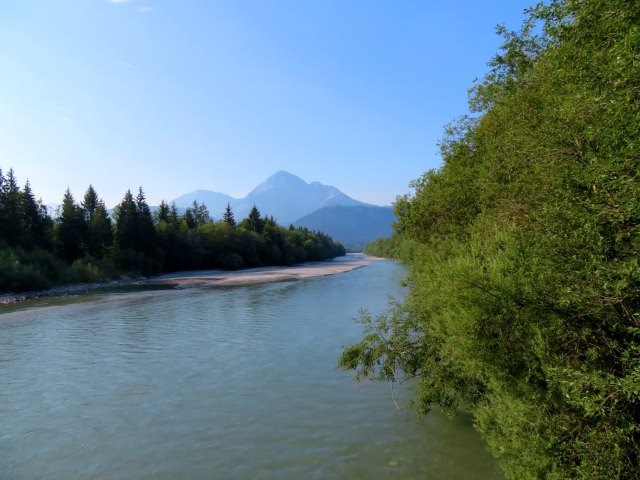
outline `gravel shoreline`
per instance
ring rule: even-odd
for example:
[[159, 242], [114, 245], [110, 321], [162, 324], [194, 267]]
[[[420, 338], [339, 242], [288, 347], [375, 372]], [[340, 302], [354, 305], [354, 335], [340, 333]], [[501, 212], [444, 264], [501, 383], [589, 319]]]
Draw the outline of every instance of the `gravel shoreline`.
[[120, 279], [103, 282], [81, 283], [54, 287], [46, 290], [39, 290], [16, 293], [8, 293], [0, 294], [0, 305], [7, 305], [16, 303], [31, 299], [50, 297], [61, 297], [86, 294], [103, 290], [115, 289], [131, 285], [143, 285], [149, 280], [145, 277], [140, 277], [135, 279], [124, 277]]
[[141, 289], [145, 287], [188, 288], [207, 286], [217, 286], [224, 287], [299, 280], [303, 279], [342, 273], [366, 266], [370, 263], [362, 259], [352, 259], [344, 261], [328, 262], [310, 262], [290, 267], [268, 267], [254, 268], [235, 271], [214, 270], [177, 272], [153, 277], [145, 277], [131, 278], [126, 276], [119, 279], [106, 282], [84, 283], [61, 286], [46, 290], [0, 294], [0, 305], [9, 305], [27, 300], [48, 297], [63, 297], [75, 295], [80, 295], [130, 286], [135, 286]]

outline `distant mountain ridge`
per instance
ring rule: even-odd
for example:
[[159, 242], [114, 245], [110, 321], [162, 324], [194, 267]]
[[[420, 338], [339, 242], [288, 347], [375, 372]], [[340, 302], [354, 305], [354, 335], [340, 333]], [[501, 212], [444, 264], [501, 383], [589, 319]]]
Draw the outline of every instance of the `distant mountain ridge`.
[[365, 203], [354, 199], [345, 194], [335, 187], [324, 185], [318, 182], [307, 183], [299, 177], [285, 171], [279, 171], [257, 186], [244, 198], [238, 199], [223, 193], [203, 190], [197, 190], [181, 196], [173, 200], [178, 208], [187, 208], [195, 201], [206, 205], [211, 215], [217, 219], [221, 218], [227, 203], [231, 206], [237, 219], [245, 218], [255, 204], [263, 215], [273, 216], [279, 224], [286, 226], [307, 215], [322, 208], [336, 205], [347, 206], [370, 206]]
[[366, 244], [380, 237], [390, 237], [392, 233], [392, 226], [396, 219], [392, 207], [386, 207], [367, 205], [349, 206], [335, 205], [322, 208], [295, 221], [293, 225], [324, 232], [340, 242], [350, 251], [361, 251]]

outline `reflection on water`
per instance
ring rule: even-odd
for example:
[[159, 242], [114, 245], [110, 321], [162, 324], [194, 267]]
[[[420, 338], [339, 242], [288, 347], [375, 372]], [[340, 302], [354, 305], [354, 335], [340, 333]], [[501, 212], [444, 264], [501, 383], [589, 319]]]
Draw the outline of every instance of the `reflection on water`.
[[[371, 266], [345, 274], [302, 281], [233, 288], [139, 293], [103, 298], [99, 302], [10, 313], [0, 316], [0, 479], [168, 478], [349, 478], [425, 478], [430, 479], [499, 478], [492, 459], [466, 419], [449, 420], [436, 415], [419, 420], [412, 411], [396, 408], [388, 385], [372, 383], [354, 384], [350, 375], [334, 368], [342, 346], [358, 340], [362, 330], [351, 319], [363, 305], [375, 312], [384, 308], [388, 295], [402, 296], [398, 282], [404, 270], [393, 262], [374, 262]], [[411, 386], [394, 389], [400, 406], [409, 399]]]

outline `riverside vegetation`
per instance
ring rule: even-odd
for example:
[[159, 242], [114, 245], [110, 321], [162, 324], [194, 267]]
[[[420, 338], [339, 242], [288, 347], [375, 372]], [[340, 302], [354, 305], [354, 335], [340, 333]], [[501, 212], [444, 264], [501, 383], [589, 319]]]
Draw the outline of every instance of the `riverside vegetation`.
[[326, 235], [303, 228], [279, 227], [272, 217], [263, 217], [255, 205], [246, 219], [237, 223], [229, 205], [220, 221], [212, 221], [205, 205], [195, 202], [180, 215], [176, 207], [163, 201], [153, 214], [140, 187], [136, 198], [128, 190], [121, 203], [115, 207], [112, 220], [93, 187], [89, 186], [81, 203], [77, 203], [68, 188], [55, 218], [51, 217], [41, 202], [37, 202], [28, 181], [20, 188], [11, 168], [5, 176], [0, 169], [0, 292], [16, 292], [49, 288], [56, 284], [107, 280], [123, 273], [153, 274], [180, 270], [214, 268], [232, 269], [268, 265], [287, 265], [336, 257], [345, 254], [343, 246]]
[[637, 0], [568, 0], [542, 3], [528, 11], [528, 19], [517, 33], [499, 27], [505, 41], [488, 74], [470, 92], [470, 114], [449, 127], [441, 146], [443, 167], [427, 172], [412, 184], [415, 193], [400, 198], [394, 206], [398, 219], [394, 238], [371, 245], [368, 252], [401, 257], [410, 267], [408, 297], [377, 318], [361, 315], [367, 331], [362, 341], [343, 350], [339, 365], [362, 376], [392, 381], [416, 378], [418, 411], [425, 413], [435, 405], [452, 414], [468, 410], [509, 479], [640, 479], [640, 10]]

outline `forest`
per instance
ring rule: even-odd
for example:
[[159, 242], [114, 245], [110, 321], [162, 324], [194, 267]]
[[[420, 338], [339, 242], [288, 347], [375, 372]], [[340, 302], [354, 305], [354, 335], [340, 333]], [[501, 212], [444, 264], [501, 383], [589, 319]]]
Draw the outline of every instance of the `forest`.
[[380, 316], [360, 315], [366, 331], [361, 341], [345, 348], [339, 361], [342, 368], [355, 371], [356, 376], [416, 385], [415, 404], [419, 414], [437, 408], [452, 414], [469, 413], [508, 479], [640, 479], [640, 9], [636, 0], [560, 0], [543, 2], [527, 11], [527, 19], [519, 31], [497, 28], [504, 40], [486, 75], [470, 89], [470, 113], [448, 126], [441, 144], [442, 167], [425, 172], [396, 203], [395, 238], [370, 245], [368, 251], [402, 259], [410, 268], [407, 297]]
[[271, 265], [290, 265], [301, 262], [324, 260], [345, 254], [344, 246], [322, 233], [302, 228], [283, 228], [271, 217], [265, 216], [254, 206], [247, 218], [237, 222], [228, 204], [222, 219], [212, 220], [205, 205], [195, 202], [181, 214], [175, 205], [164, 202], [152, 213], [141, 187], [135, 197], [129, 189], [111, 215], [93, 187], [89, 186], [81, 202], [76, 201], [68, 188], [57, 211], [51, 216], [41, 201], [37, 201], [29, 182], [20, 187], [13, 169], [9, 169], [5, 175], [0, 169], [0, 292], [15, 292], [46, 289], [58, 284], [103, 281], [126, 274], [146, 275], [183, 270], [218, 268], [231, 269]]

